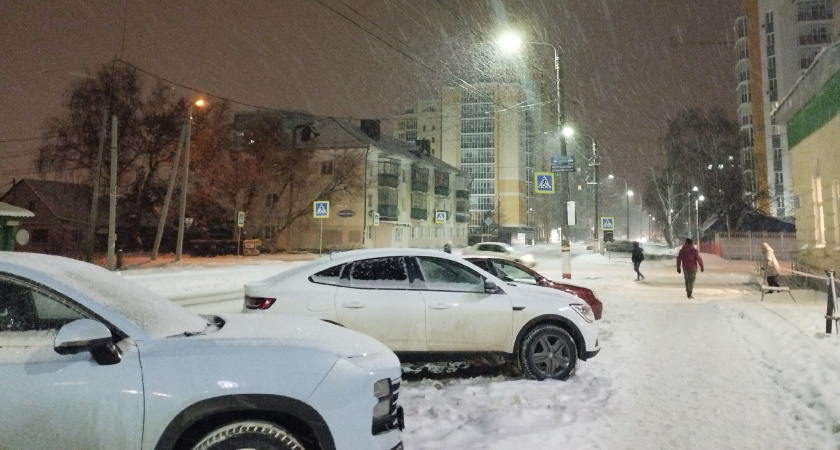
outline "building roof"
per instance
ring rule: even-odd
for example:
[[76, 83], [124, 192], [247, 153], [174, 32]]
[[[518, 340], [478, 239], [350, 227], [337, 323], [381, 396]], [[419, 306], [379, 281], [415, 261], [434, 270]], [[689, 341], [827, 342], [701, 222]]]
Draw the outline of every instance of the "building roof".
[[89, 219], [92, 190], [90, 186], [74, 183], [44, 180], [26, 179], [21, 179], [4, 195], [3, 200], [13, 191], [27, 185], [49, 211], [58, 219], [80, 223], [87, 223]]
[[440, 160], [421, 153], [417, 144], [401, 140], [380, 132], [378, 121], [370, 120], [354, 121], [329, 117], [318, 117], [305, 112], [297, 111], [255, 111], [238, 113], [235, 122], [242, 126], [257, 117], [265, 115], [272, 115], [284, 118], [283, 126], [286, 132], [290, 133], [302, 127], [309, 127], [316, 137], [308, 141], [297, 143], [301, 148], [320, 149], [326, 149], [375, 148], [384, 153], [428, 164], [436, 168], [457, 174], [464, 177], [470, 177], [467, 173]]
[[4, 202], [0, 202], [0, 216], [5, 217], [33, 217], [34, 213], [26, 209], [9, 204]]
[[707, 227], [704, 225], [703, 231], [764, 232], [787, 232], [792, 233], [796, 231], [795, 224], [749, 209], [734, 209], [727, 214], [715, 220]]

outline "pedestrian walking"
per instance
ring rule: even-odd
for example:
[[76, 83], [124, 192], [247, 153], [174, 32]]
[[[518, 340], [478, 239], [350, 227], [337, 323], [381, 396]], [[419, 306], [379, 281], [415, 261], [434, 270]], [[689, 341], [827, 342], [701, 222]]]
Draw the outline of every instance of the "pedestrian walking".
[[450, 242], [446, 242], [443, 248], [443, 251], [447, 253], [451, 253], [452, 247], [452, 243]]
[[704, 265], [699, 252], [693, 244], [691, 239], [687, 238], [684, 244], [679, 250], [676, 263], [676, 267], [678, 274], [682, 271], [684, 275], [687, 298], [693, 299], [693, 289], [698, 267], [702, 273], [704, 270]]
[[643, 251], [638, 241], [635, 241], [632, 243], [633, 247], [631, 255], [631, 259], [633, 263], [634, 269], [637, 275], [636, 281], [644, 280], [644, 275], [640, 271], [640, 267], [641, 263], [644, 259]]
[[[763, 255], [762, 268], [765, 272], [766, 281], [768, 286], [779, 287], [779, 284], [777, 278], [780, 274], [780, 267], [775, 255], [774, 251], [766, 241], [762, 245], [762, 251]], [[775, 293], [771, 289], [768, 293], [769, 294]]]

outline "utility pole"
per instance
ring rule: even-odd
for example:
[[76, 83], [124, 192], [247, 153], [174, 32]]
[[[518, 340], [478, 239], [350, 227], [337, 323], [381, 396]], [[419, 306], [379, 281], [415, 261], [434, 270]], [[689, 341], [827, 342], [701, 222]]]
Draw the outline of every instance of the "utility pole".
[[116, 226], [116, 212], [117, 190], [118, 185], [117, 178], [118, 148], [117, 149], [118, 137], [118, 120], [116, 115], [112, 115], [111, 146], [110, 179], [109, 227], [107, 262], [107, 267], [110, 271], [115, 269], [115, 260]]
[[185, 141], [187, 123], [185, 122], [182, 128], [181, 136], [177, 147], [169, 180], [166, 195], [159, 220], [155, 241], [151, 256], [151, 260], [155, 260], [158, 254], [159, 248], [161, 242], [173, 190], [178, 169], [180, 157]]

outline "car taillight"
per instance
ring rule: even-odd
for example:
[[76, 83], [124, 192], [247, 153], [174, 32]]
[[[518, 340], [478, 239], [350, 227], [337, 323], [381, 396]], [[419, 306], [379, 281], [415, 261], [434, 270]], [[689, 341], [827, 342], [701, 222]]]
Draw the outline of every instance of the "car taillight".
[[276, 300], [275, 298], [261, 297], [252, 297], [246, 295], [244, 300], [244, 304], [247, 309], [258, 310], [267, 310], [273, 305]]

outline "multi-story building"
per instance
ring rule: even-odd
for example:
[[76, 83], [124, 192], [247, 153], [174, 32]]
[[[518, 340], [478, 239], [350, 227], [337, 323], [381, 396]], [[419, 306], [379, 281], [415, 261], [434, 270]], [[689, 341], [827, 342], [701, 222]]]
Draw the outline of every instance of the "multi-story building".
[[430, 142], [432, 156], [467, 173], [471, 180], [469, 206], [470, 218], [469, 231], [472, 240], [479, 240], [484, 235], [515, 243], [531, 243], [542, 237], [542, 229], [537, 225], [534, 171], [542, 166], [543, 154], [537, 151], [542, 134], [534, 109], [522, 106], [527, 96], [522, 86], [515, 83], [477, 83], [468, 88], [461, 86], [444, 88], [441, 101], [421, 101], [417, 108], [394, 118], [394, 136], [401, 140], [423, 139]]
[[785, 132], [785, 141], [794, 157], [792, 163], [793, 200], [796, 220], [797, 262], [800, 268], [809, 267], [814, 273], [821, 274], [828, 270], [835, 271], [840, 264], [840, 100], [840, 99], [840, 41], [821, 51], [805, 73], [780, 100], [780, 104], [773, 115]]
[[838, 40], [840, 0], [741, 0], [743, 16], [736, 20], [735, 28], [737, 39], [735, 48], [738, 59], [736, 69], [739, 80], [737, 91], [739, 102], [738, 111], [741, 124], [742, 147], [741, 156], [746, 194], [768, 193], [759, 197], [758, 209], [780, 219], [794, 220], [793, 190], [790, 153], [783, 128], [775, 122], [771, 113], [778, 105], [781, 98], [792, 88], [823, 48]]
[[[245, 126], [256, 116], [263, 114], [279, 114], [281, 126], [287, 134], [294, 135], [302, 131], [308, 133], [305, 141], [296, 137], [293, 149], [310, 152], [315, 156], [302, 167], [294, 167], [305, 178], [292, 189], [270, 179], [258, 187], [265, 201], [252, 203], [245, 225], [247, 235], [270, 241], [272, 248], [283, 250], [322, 250], [393, 247], [442, 248], [449, 241], [456, 247], [466, 246], [469, 215], [469, 180], [467, 174], [431, 155], [426, 142], [407, 142], [382, 135], [378, 121], [366, 120], [355, 122], [333, 118], [320, 118], [300, 113], [238, 113], [235, 123]], [[329, 202], [327, 215], [316, 214], [314, 201]], [[312, 213], [290, 220], [288, 211], [312, 208]]]

